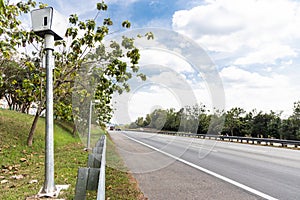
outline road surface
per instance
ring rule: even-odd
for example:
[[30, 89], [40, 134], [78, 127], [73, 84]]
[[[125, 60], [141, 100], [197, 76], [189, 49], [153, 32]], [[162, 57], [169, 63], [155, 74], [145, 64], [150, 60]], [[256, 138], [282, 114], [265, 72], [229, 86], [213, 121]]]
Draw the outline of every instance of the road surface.
[[[161, 176], [172, 173], [175, 180], [170, 180], [170, 182], [164, 182], [163, 186], [174, 183], [174, 187], [178, 189], [171, 193], [178, 191], [190, 193], [190, 197], [184, 199], [290, 199], [300, 199], [300, 151], [279, 148], [258, 146], [254, 145], [234, 143], [183, 137], [136, 132], [125, 132], [112, 132], [111, 135], [116, 144], [128, 167], [135, 175], [138, 181], [142, 179], [146, 183], [145, 176], [148, 180], [157, 176]], [[153, 194], [148, 197], [151, 199], [174, 199], [155, 195], [155, 190]], [[157, 191], [157, 193], [170, 193], [167, 187], [162, 190]], [[144, 184], [144, 189], [152, 184]], [[176, 199], [180, 199], [178, 195], [174, 195]], [[153, 182], [155, 184], [161, 184]]]

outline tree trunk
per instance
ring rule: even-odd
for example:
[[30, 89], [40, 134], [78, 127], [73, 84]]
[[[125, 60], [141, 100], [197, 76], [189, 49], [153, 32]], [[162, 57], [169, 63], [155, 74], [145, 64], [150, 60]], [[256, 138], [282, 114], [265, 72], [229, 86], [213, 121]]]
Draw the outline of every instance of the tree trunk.
[[76, 129], [76, 124], [74, 122], [72, 134], [74, 138], [76, 136], [77, 128]]
[[32, 124], [31, 127], [27, 140], [27, 144], [28, 146], [32, 146], [34, 133], [36, 128], [36, 127], [39, 117], [43, 110], [42, 107], [41, 102], [39, 105], [36, 113]]
[[31, 127], [27, 140], [27, 144], [28, 146], [32, 146], [34, 133], [36, 128], [37, 123], [39, 118], [39, 113], [40, 115], [39, 111], [37, 111], [32, 124]]
[[42, 107], [44, 100], [42, 94], [42, 81], [41, 79], [40, 86], [40, 98], [41, 100], [38, 105], [37, 111], [36, 113], [32, 124], [31, 127], [27, 140], [27, 144], [28, 146], [32, 146], [33, 142], [33, 138], [34, 134], [37, 124], [39, 117], [43, 110]]

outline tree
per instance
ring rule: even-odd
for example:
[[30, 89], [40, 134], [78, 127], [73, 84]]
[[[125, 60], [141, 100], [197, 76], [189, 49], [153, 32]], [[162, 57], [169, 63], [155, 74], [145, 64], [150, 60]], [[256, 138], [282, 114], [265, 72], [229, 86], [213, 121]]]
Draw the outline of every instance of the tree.
[[[22, 23], [18, 17], [23, 14], [27, 13], [36, 6], [36, 2], [31, 0], [24, 2], [20, 2], [16, 4], [9, 4], [9, 1], [0, 0], [0, 13], [1, 17], [0, 22], [0, 58], [1, 62], [6, 60], [10, 60], [16, 52], [17, 48], [21, 47], [21, 46], [25, 47], [28, 41], [32, 42], [36, 37], [33, 32], [28, 32], [20, 28], [21, 23]], [[39, 5], [44, 6], [44, 3]]]
[[173, 108], [169, 109], [166, 110], [167, 117], [166, 115], [166, 120], [165, 124], [163, 128], [165, 130], [174, 131], [178, 131], [180, 123], [180, 116], [179, 112], [175, 112], [175, 109]]
[[300, 140], [300, 101], [294, 103], [294, 108], [293, 115], [294, 123], [296, 131], [295, 133], [296, 139]]
[[7, 61], [3, 62], [0, 68], [4, 76], [3, 79], [3, 83], [0, 89], [0, 98], [5, 98], [8, 103], [10, 109], [13, 110], [19, 111], [27, 114], [32, 103], [37, 101], [37, 97], [40, 92], [40, 88], [41, 78], [44, 75], [38, 75], [38, 73], [31, 68], [26, 66], [26, 61], [24, 64], [20, 64], [14, 61]]
[[31, 73], [30, 66], [26, 67], [26, 65], [31, 65], [31, 63], [25, 62], [16, 62], [17, 57], [13, 55], [18, 55], [17, 48], [27, 45], [27, 41], [32, 41], [36, 36], [31, 32], [27, 32], [20, 29], [21, 22], [18, 18], [21, 14], [28, 13], [31, 8], [35, 7], [36, 3], [30, 0], [26, 2], [20, 2], [16, 4], [8, 4], [8, 1], [0, 0], [0, 13], [1, 17], [0, 22], [0, 58], [1, 74], [1, 78], [3, 82], [0, 89], [0, 96], [1, 98], [5, 97], [8, 102], [10, 109], [20, 110], [24, 112], [28, 111], [28, 108], [33, 101], [32, 92], [34, 86], [28, 80], [36, 81], [35, 77], [35, 73]]
[[300, 139], [300, 101], [294, 103], [293, 113], [288, 119], [284, 119], [282, 122], [281, 129], [282, 134], [285, 139]]
[[231, 110], [227, 111], [225, 120], [224, 129], [225, 129], [224, 132], [231, 135], [232, 136], [244, 136], [242, 130], [245, 124], [244, 120], [243, 118], [246, 112], [244, 109], [236, 107], [237, 108], [232, 108]]
[[205, 105], [201, 104], [196, 104], [192, 106], [185, 106], [182, 113], [181, 114], [180, 127], [181, 131], [193, 133], [197, 133], [198, 128], [200, 128], [200, 131], [203, 127], [205, 129], [206, 125], [208, 128], [208, 125], [203, 123], [204, 124], [199, 123], [200, 120], [202, 120], [203, 116], [206, 117], [205, 111], [206, 111]]
[[283, 119], [281, 125], [280, 129], [281, 135], [281, 139], [294, 139], [294, 132], [291, 119]]
[[206, 112], [206, 106], [202, 104], [198, 105], [199, 104], [196, 104], [193, 109], [194, 109], [194, 115], [197, 116], [197, 123], [198, 121], [197, 128], [197, 134], [207, 134], [209, 129], [210, 121], [211, 123], [212, 116], [209, 116]]
[[261, 137], [265, 138], [272, 137], [279, 138], [280, 136], [279, 130], [281, 125], [280, 113], [278, 114], [272, 111], [271, 110], [269, 114], [267, 113], [263, 113], [261, 110], [257, 115], [253, 116], [252, 128], [251, 129], [251, 136], [254, 137]]
[[[110, 18], [103, 19], [102, 24], [98, 25], [96, 19], [100, 12], [106, 11], [108, 9], [106, 4], [102, 2], [95, 5], [98, 11], [95, 18], [81, 21], [76, 14], [70, 15], [69, 20], [71, 27], [67, 29], [65, 40], [55, 42], [56, 50], [54, 53], [55, 59], [54, 82], [54, 109], [56, 117], [73, 121], [71, 105], [72, 101], [70, 98], [74, 89], [78, 89], [75, 85], [75, 79], [78, 75], [83, 63], [88, 61], [99, 62], [100, 60], [109, 63], [104, 69], [97, 69], [91, 66], [87, 70], [92, 70], [94, 75], [90, 81], [96, 83], [95, 87], [96, 91], [90, 91], [85, 88], [80, 88], [83, 100], [87, 100], [95, 98], [101, 101], [97, 108], [99, 121], [102, 123], [109, 121], [112, 109], [109, 103], [114, 92], [121, 92], [129, 90], [128, 80], [135, 74], [145, 80], [144, 74], [138, 73], [139, 50], [134, 45], [134, 39], [124, 37], [121, 45], [113, 41], [110, 46], [110, 51], [106, 50], [104, 45], [100, 45], [104, 37], [109, 34], [109, 27], [114, 24]], [[0, 37], [6, 39], [0, 41], [1, 52], [0, 55], [1, 62], [11, 59], [19, 46], [34, 45], [35, 49], [31, 54], [23, 55], [22, 60], [27, 62], [18, 62], [16, 63], [24, 63], [21, 68], [30, 69], [33, 76], [43, 77], [44, 71], [41, 65], [40, 58], [43, 53], [43, 40], [31, 32], [24, 31], [20, 26], [22, 22], [16, 16], [27, 13], [37, 5], [35, 1], [22, 2], [15, 4], [10, 4], [1, 0], [1, 10]], [[28, 87], [22, 87], [21, 94], [30, 94], [33, 101], [39, 105], [29, 133], [27, 144], [31, 146], [37, 121], [41, 113], [45, 108], [45, 79], [41, 78], [38, 80], [29, 78], [25, 81]], [[130, 23], [126, 21], [121, 24], [126, 28], [130, 28]], [[121, 60], [126, 56], [130, 62], [129, 64]], [[45, 4], [40, 3], [40, 8], [46, 7]], [[67, 41], [71, 41], [69, 47]], [[79, 35], [79, 32], [84, 33]]]
[[152, 120], [150, 114], [147, 114], [145, 119], [144, 122], [143, 126], [145, 127], [149, 126]]
[[139, 127], [144, 127], [144, 122], [143, 117], [138, 117], [138, 118], [135, 123], [137, 123], [135, 124]]
[[[204, 121], [208, 128], [206, 133], [212, 135], [217, 135], [221, 134], [223, 129], [225, 118], [226, 117], [224, 111], [224, 110], [215, 109], [214, 107], [214, 113], [209, 115], [203, 116], [207, 119]], [[199, 123], [201, 123], [200, 121]]]
[[261, 111], [260, 111], [257, 115], [253, 117], [253, 124], [251, 134], [252, 137], [259, 137], [257, 138], [265, 137], [267, 136], [268, 126], [268, 119], [266, 115]]
[[250, 137], [252, 132], [250, 131], [252, 131], [253, 123], [253, 115], [255, 115], [256, 111], [255, 109], [245, 114], [244, 121], [244, 123], [243, 130], [242, 130], [245, 136]]
[[275, 138], [280, 138], [280, 131], [281, 121], [280, 117], [281, 113], [278, 114], [271, 110], [269, 114], [268, 113], [269, 117], [269, 120], [267, 129], [268, 131], [268, 136]]
[[167, 112], [165, 110], [161, 109], [155, 109], [150, 115], [151, 119], [151, 123], [150, 123], [149, 127], [154, 128], [158, 130], [162, 130], [166, 122], [167, 118]]

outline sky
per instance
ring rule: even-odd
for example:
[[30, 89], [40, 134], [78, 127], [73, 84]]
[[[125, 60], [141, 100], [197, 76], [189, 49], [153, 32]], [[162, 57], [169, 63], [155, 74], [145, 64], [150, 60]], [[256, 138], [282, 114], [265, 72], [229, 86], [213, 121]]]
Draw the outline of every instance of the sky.
[[[211, 109], [217, 105], [227, 110], [234, 107], [240, 107], [248, 111], [255, 109], [267, 112], [271, 110], [278, 112], [283, 111], [282, 117], [291, 115], [293, 107], [293, 103], [300, 100], [300, 42], [300, 1], [293, 0], [191, 0], [107, 0], [108, 11], [99, 17], [110, 17], [115, 23], [113, 30], [121, 34], [123, 30], [119, 24], [124, 20], [129, 20], [132, 25], [132, 30], [154, 30], [158, 35], [150, 45], [145, 41], [140, 42], [142, 47], [140, 64], [142, 72], [148, 76], [148, 81], [142, 83], [133, 78], [131, 92], [122, 96], [115, 95], [116, 109], [114, 123], [127, 123], [135, 120], [139, 116], [144, 116], [157, 108], [178, 108], [196, 103], [203, 103]], [[46, 2], [65, 16], [76, 13], [83, 18], [90, 18], [96, 15], [95, 5], [97, 1], [86, 1], [72, 0], [68, 1], [56, 0]], [[198, 47], [192, 48], [186, 44], [198, 45]], [[170, 38], [166, 37], [166, 32], [170, 33]], [[211, 70], [214, 78], [209, 78]], [[202, 64], [211, 68], [207, 70]], [[217, 82], [218, 88], [213, 87]], [[205, 63], [198, 61], [204, 59]], [[148, 44], [151, 48], [147, 49]]]

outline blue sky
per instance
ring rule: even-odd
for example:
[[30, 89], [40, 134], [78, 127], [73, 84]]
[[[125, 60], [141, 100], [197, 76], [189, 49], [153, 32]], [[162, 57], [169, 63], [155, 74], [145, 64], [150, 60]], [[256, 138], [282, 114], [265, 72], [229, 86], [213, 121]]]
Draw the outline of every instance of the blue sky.
[[[197, 5], [200, 5], [204, 2], [197, 0], [193, 0], [186, 2], [182, 0], [176, 0], [178, 1], [170, 0], [127, 0], [129, 1], [121, 0], [107, 0], [106, 3], [108, 4], [109, 8], [107, 12], [103, 13], [103, 16], [107, 17], [111, 17], [116, 25], [124, 20], [128, 20], [132, 22], [132, 27], [137, 28], [153, 26], [158, 27], [172, 28], [172, 17], [174, 13], [178, 10], [189, 9]], [[77, 0], [70, 1], [54, 0], [45, 0], [44, 3], [46, 3], [67, 16], [73, 13], [77, 13], [83, 18], [89, 18], [94, 17], [96, 13], [95, 6], [98, 1], [93, 0], [84, 2]]]
[[[255, 108], [266, 112], [270, 110], [278, 111], [284, 111], [283, 115], [288, 115], [292, 113], [293, 102], [300, 100], [300, 2], [295, 0], [208, 0], [112, 0], [108, 0], [109, 10], [102, 15], [112, 18], [115, 24], [114, 30], [121, 30], [118, 24], [127, 19], [132, 22], [132, 28], [140, 28], [159, 27], [175, 31], [192, 40], [205, 50], [215, 64], [224, 87], [226, 110], [235, 107], [241, 107], [249, 111]], [[150, 112], [153, 108], [170, 106], [177, 107], [181, 105], [178, 100], [170, 99], [173, 93], [171, 92], [164, 98], [163, 94], [166, 88], [159, 88], [159, 84], [155, 86], [140, 89], [131, 94], [130, 108], [129, 115], [132, 120], [138, 116]], [[155, 57], [156, 64], [178, 69], [176, 73], [180, 74], [191, 86], [199, 101], [210, 104], [210, 95], [204, 79], [195, 84], [197, 73], [196, 71], [188, 75], [185, 71], [189, 67], [179, 62], [174, 63], [174, 57], [167, 58], [162, 56], [161, 52], [152, 52], [148, 55], [143, 53], [144, 59], [140, 62], [145, 63]], [[96, 14], [95, 7], [96, 1], [86, 1], [72, 0], [68, 1], [56, 0], [54, 1], [44, 1], [66, 16], [72, 13], [78, 13], [82, 18], [92, 17]], [[161, 80], [173, 78], [158, 71], [155, 75], [161, 75]], [[153, 69], [148, 71], [146, 66], [143, 72], [153, 76]], [[175, 85], [167, 90], [171, 91], [177, 86]]]

